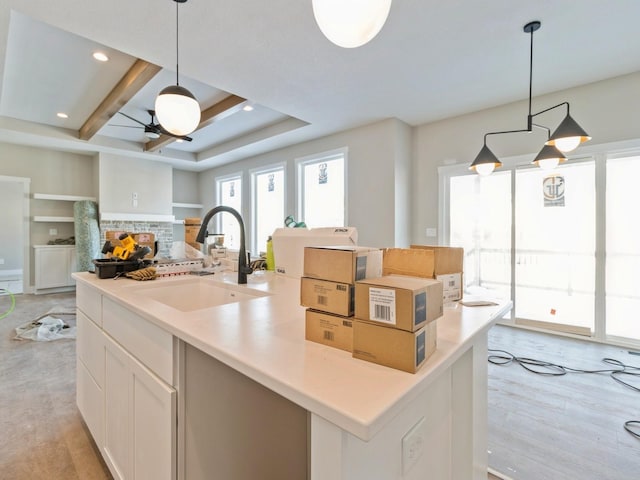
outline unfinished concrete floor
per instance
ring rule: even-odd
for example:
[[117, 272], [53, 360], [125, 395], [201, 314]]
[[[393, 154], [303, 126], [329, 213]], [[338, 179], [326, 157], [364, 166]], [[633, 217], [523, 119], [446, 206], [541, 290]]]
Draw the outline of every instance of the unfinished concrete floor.
[[[83, 424], [75, 403], [75, 339], [65, 339], [47, 342], [23, 340], [14, 340], [16, 327], [36, 319], [54, 307], [57, 311], [72, 311], [75, 307], [75, 293], [44, 295], [16, 295], [15, 309], [0, 322], [0, 478], [16, 480], [29, 479], [111, 479], [110, 474], [97, 453]], [[0, 296], [0, 317], [10, 308], [10, 298], [6, 296]], [[75, 316], [64, 315], [60, 317], [71, 326], [75, 325]]]

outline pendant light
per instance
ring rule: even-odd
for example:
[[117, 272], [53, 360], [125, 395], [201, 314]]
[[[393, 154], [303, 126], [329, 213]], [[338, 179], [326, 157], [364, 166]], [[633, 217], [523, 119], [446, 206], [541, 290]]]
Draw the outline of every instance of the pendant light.
[[200, 107], [194, 95], [187, 89], [179, 85], [179, 58], [178, 39], [179, 35], [178, 22], [178, 8], [180, 3], [184, 3], [188, 0], [172, 0], [176, 2], [176, 85], [171, 85], [163, 89], [158, 95], [155, 102], [155, 110], [158, 121], [163, 128], [174, 135], [184, 136], [193, 132], [199, 124], [201, 116]]
[[[534, 127], [547, 130], [548, 134], [548, 139], [544, 146], [532, 163], [544, 169], [550, 169], [565, 161], [566, 157], [562, 152], [568, 152], [576, 148], [579, 144], [592, 139], [577, 123], [570, 115], [570, 106], [567, 101], [532, 114], [532, 80], [533, 58], [533, 33], [541, 27], [541, 21], [533, 21], [526, 24], [523, 28], [524, 32], [530, 34], [529, 96], [527, 123], [527, 128], [515, 130], [485, 133], [484, 144], [479, 154], [469, 168], [481, 175], [489, 175], [495, 168], [499, 168], [502, 164], [487, 146], [487, 136], [511, 133], [532, 132]], [[550, 129], [542, 125], [533, 123], [533, 118], [544, 113], [566, 105], [566, 116], [556, 130], [551, 134]]]
[[376, 36], [383, 26], [388, 16], [392, 0], [311, 0], [315, 19], [322, 33], [333, 43], [344, 48], [354, 48], [364, 45]]

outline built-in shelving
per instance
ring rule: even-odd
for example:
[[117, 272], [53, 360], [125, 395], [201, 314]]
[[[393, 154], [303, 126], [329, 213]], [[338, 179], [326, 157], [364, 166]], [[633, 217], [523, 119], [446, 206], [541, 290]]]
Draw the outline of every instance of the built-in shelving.
[[179, 203], [175, 202], [171, 205], [175, 208], [181, 208], [198, 209], [202, 209], [204, 206], [202, 204], [190, 203]]
[[72, 217], [54, 216], [34, 216], [33, 219], [34, 222], [53, 222], [64, 223], [69, 222], [73, 223], [74, 222], [74, 218]]
[[85, 196], [65, 195], [50, 194], [38, 193], [34, 193], [33, 196], [34, 199], [48, 200], [67, 201], [73, 201], [71, 202], [87, 200], [92, 201], [97, 201], [96, 197]]

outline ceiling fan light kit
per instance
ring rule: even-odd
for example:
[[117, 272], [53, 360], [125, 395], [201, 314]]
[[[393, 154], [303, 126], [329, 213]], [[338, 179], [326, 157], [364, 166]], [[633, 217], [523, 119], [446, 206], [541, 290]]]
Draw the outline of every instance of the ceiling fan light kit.
[[179, 34], [178, 23], [178, 8], [180, 3], [184, 3], [188, 0], [172, 0], [176, 2], [176, 85], [172, 85], [165, 88], [158, 95], [155, 102], [155, 109], [156, 115], [161, 126], [167, 131], [174, 135], [183, 136], [190, 134], [196, 129], [200, 122], [201, 114], [200, 107], [194, 95], [187, 89], [179, 85], [179, 57], [178, 38]]
[[[527, 128], [523, 129], [485, 133], [484, 138], [484, 144], [480, 152], [469, 168], [481, 175], [487, 175], [503, 165], [487, 146], [487, 137], [491, 135], [498, 135], [511, 133], [532, 132], [534, 127], [546, 130], [549, 138], [532, 163], [544, 169], [550, 169], [565, 161], [567, 157], [562, 153], [572, 151], [580, 144], [592, 138], [580, 127], [570, 115], [570, 106], [567, 101], [532, 114], [532, 82], [533, 60], [533, 33], [541, 27], [541, 21], [533, 21], [526, 24], [523, 28], [524, 32], [530, 34], [529, 97], [527, 123]], [[552, 134], [549, 128], [533, 122], [534, 117], [566, 105], [566, 117]]]
[[354, 48], [364, 45], [377, 35], [385, 23], [391, 7], [392, 0], [311, 0], [315, 19], [322, 33], [333, 43], [344, 48]]

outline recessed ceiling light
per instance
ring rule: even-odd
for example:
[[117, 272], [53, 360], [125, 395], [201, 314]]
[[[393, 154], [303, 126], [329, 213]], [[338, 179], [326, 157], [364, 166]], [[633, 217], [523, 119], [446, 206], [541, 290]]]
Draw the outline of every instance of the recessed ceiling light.
[[105, 53], [97, 51], [93, 53], [93, 58], [99, 61], [104, 62], [108, 61], [109, 59], [107, 55]]
[[247, 112], [255, 110], [253, 109], [255, 108], [251, 105], [248, 105], [248, 104], [243, 107], [243, 110]]
[[68, 117], [68, 115], [66, 113], [62, 112], [58, 112], [57, 115], [57, 117], [64, 119], [67, 119]]

